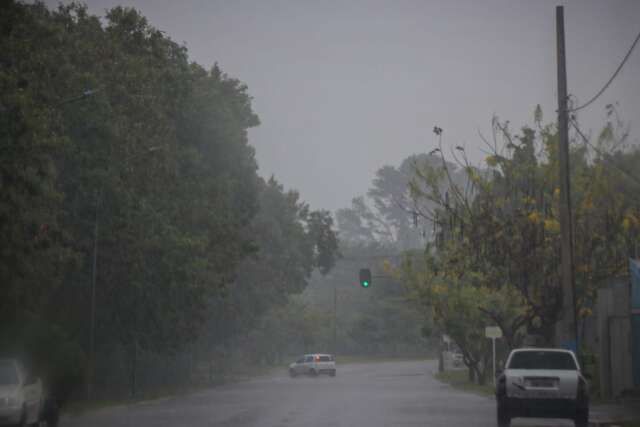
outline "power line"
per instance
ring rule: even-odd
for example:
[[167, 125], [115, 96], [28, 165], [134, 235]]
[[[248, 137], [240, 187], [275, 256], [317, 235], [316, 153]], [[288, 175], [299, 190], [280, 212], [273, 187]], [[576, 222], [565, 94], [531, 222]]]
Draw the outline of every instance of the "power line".
[[602, 89], [595, 94], [589, 101], [582, 105], [578, 107], [568, 110], [570, 112], [574, 112], [585, 108], [595, 101], [609, 86], [617, 76], [630, 56], [636, 45], [640, 39], [640, 32], [635, 39], [629, 50], [620, 64], [612, 76], [607, 82]]
[[585, 143], [587, 145], [591, 148], [598, 154], [606, 161], [623, 174], [629, 179], [633, 181], [636, 184], [640, 186], [640, 179], [633, 175], [627, 171], [621, 168], [612, 161], [607, 158], [604, 153], [593, 145], [579, 128], [577, 124], [574, 119], [570, 119], [571, 124], [581, 137]]
[[640, 32], [631, 46], [629, 50], [616, 70], [612, 76], [603, 87], [600, 91], [599, 91], [587, 102], [581, 106], [568, 110], [571, 112], [574, 112], [585, 108], [595, 101], [609, 86], [617, 76], [630, 56], [633, 50], [640, 39]]
[[339, 261], [357, 261], [377, 259], [393, 258], [398, 259], [398, 258], [402, 258], [406, 255], [405, 254], [385, 255], [380, 254], [382, 255], [373, 255], [351, 256], [347, 256], [339, 258]]

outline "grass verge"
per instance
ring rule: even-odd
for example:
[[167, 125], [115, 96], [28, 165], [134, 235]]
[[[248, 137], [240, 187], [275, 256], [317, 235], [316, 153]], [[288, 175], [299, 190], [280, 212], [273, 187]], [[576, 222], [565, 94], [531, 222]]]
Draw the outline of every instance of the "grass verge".
[[492, 384], [479, 385], [469, 381], [467, 369], [461, 369], [459, 370], [453, 370], [435, 373], [435, 378], [444, 383], [448, 384], [457, 389], [464, 391], [482, 395], [485, 396], [490, 396], [494, 395], [494, 388]]
[[345, 364], [379, 363], [388, 362], [413, 361], [419, 361], [434, 360], [423, 356], [408, 357], [410, 356], [401, 357], [403, 356], [396, 357], [386, 356], [362, 356], [356, 355], [352, 356], [348, 355], [342, 356], [338, 355], [336, 358], [336, 364], [340, 365]]
[[235, 372], [231, 372], [216, 376], [212, 382], [203, 381], [193, 384], [188, 384], [158, 387], [151, 389], [141, 390], [136, 397], [123, 397], [106, 399], [86, 400], [74, 400], [65, 405], [62, 410], [63, 414], [73, 416], [118, 406], [133, 405], [144, 402], [169, 398], [187, 395], [218, 386], [226, 384], [236, 383], [272, 374], [283, 368], [268, 366], [254, 366], [242, 373]]
[[201, 385], [190, 385], [161, 387], [143, 391], [134, 397], [123, 397], [106, 399], [86, 400], [74, 400], [65, 405], [62, 410], [63, 414], [73, 416], [108, 408], [113, 407], [127, 405], [133, 405], [144, 402], [185, 395], [216, 386], [213, 384], [203, 384]]

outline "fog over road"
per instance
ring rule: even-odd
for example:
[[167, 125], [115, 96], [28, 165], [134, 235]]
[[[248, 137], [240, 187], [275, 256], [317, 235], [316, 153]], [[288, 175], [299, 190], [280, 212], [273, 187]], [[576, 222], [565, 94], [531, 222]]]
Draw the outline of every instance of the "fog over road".
[[[61, 427], [134, 427], [180, 427], [184, 426], [229, 427], [296, 427], [363, 427], [420, 426], [437, 427], [460, 426], [495, 426], [495, 402], [493, 398], [458, 391], [436, 380], [432, 374], [437, 367], [434, 361], [404, 361], [396, 362], [338, 365], [338, 375], [334, 378], [323, 376], [317, 378], [305, 377], [289, 378], [285, 372], [236, 384], [217, 387], [189, 395], [128, 406], [123, 406], [63, 419]], [[570, 426], [574, 423], [563, 421], [514, 420], [513, 426], [547, 425], [552, 426]]]

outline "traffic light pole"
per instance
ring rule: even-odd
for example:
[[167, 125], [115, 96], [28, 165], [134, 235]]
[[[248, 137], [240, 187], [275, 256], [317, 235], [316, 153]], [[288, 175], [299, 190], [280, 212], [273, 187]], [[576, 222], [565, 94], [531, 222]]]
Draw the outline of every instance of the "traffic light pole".
[[335, 281], [334, 282], [334, 303], [333, 334], [333, 350], [334, 356], [337, 352], [337, 287]]

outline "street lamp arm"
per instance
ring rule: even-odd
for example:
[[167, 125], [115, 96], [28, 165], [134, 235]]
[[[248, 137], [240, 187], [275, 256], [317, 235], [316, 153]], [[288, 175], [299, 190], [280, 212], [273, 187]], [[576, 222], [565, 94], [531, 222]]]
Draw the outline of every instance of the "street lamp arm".
[[54, 105], [59, 106], [69, 103], [84, 99], [95, 94], [96, 93], [102, 90], [103, 89], [86, 89], [81, 95], [61, 101]]

